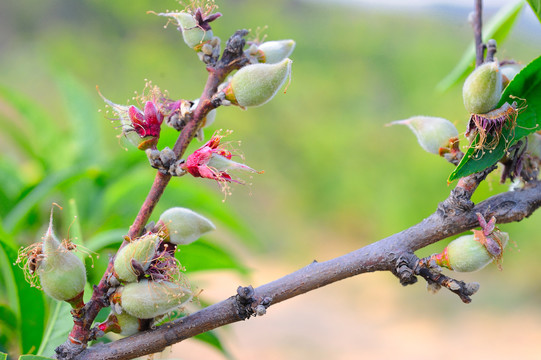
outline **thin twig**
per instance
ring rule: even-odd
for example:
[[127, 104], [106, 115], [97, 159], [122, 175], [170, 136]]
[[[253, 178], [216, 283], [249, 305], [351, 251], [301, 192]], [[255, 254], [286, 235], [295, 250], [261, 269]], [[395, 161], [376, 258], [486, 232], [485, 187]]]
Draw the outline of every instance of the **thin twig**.
[[484, 62], [484, 55], [485, 45], [482, 39], [482, 0], [475, 0], [475, 10], [473, 20], [474, 40], [475, 44], [476, 56], [476, 67], [480, 65]]

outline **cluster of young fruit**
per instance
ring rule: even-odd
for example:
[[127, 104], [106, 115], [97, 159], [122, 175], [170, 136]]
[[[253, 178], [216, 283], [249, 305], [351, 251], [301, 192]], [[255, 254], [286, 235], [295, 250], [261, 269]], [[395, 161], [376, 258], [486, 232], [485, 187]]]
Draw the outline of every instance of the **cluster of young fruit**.
[[[206, 218], [186, 208], [175, 207], [164, 212], [157, 223], [150, 231], [135, 239], [131, 239], [119, 250], [114, 259], [113, 270], [108, 279], [110, 289], [108, 293], [112, 311], [106, 321], [97, 326], [103, 332], [116, 332], [122, 335], [131, 335], [172, 311], [180, 308], [192, 299], [193, 293], [189, 284], [182, 275], [180, 265], [175, 256], [176, 246], [189, 244], [208, 232], [215, 229], [214, 225]], [[49, 227], [41, 242], [34, 244], [21, 252], [19, 260], [34, 285], [40, 287], [48, 295], [57, 300], [69, 302], [76, 311], [84, 306], [83, 297], [86, 280], [86, 270], [83, 261], [75, 254], [76, 246], [68, 241], [60, 242], [52, 230], [52, 216]]]

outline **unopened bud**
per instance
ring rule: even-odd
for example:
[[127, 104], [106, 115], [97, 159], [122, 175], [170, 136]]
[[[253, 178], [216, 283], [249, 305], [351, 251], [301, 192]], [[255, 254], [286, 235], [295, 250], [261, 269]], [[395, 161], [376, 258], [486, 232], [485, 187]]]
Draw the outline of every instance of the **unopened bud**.
[[469, 75], [464, 84], [463, 91], [463, 99], [466, 110], [473, 114], [484, 114], [494, 109], [498, 103], [500, 99], [502, 91], [502, 76], [497, 62], [489, 62], [479, 66]]
[[261, 44], [257, 47], [257, 51], [256, 56], [259, 62], [271, 64], [280, 62], [289, 57], [293, 51], [295, 47], [295, 40], [280, 40], [278, 41], [268, 41]]
[[234, 74], [229, 84], [225, 90], [226, 95], [226, 99], [237, 105], [244, 107], [260, 106], [271, 100], [282, 86], [290, 75], [291, 71], [291, 60], [287, 58], [280, 62], [275, 64], [257, 64], [247, 65]]
[[508, 243], [509, 237], [507, 233], [497, 231], [485, 237], [481, 231], [474, 231], [475, 235], [464, 235], [452, 241], [441, 254], [436, 255], [435, 259], [438, 265], [443, 266], [458, 272], [471, 272], [479, 270], [483, 268], [491, 262], [500, 258], [503, 250]]
[[192, 292], [188, 289], [178, 284], [165, 281], [158, 282], [146, 280], [136, 283], [130, 283], [123, 287], [119, 288], [112, 298], [113, 303], [120, 303], [122, 310], [135, 317], [141, 319], [149, 319], [169, 312], [180, 307], [191, 300], [192, 296]]
[[423, 116], [416, 116], [408, 119], [395, 121], [392, 122], [388, 125], [394, 125], [396, 124], [408, 126], [416, 136], [419, 143], [422, 148], [429, 153], [438, 154], [440, 153], [440, 148], [444, 148], [449, 147], [450, 139], [454, 139], [458, 137], [458, 131], [453, 123], [443, 118]]
[[53, 231], [51, 217], [51, 222], [47, 231], [43, 238], [43, 253], [44, 257], [38, 268], [38, 273], [42, 289], [46, 294], [59, 301], [66, 301], [71, 300], [77, 297], [83, 292], [86, 281], [86, 270], [84, 265], [80, 258], [71, 251], [66, 248], [56, 237]]
[[[156, 234], [148, 234], [131, 242], [118, 251], [114, 263], [114, 270], [118, 279], [127, 282], [135, 282], [141, 274], [140, 271], [144, 271], [148, 269], [155, 255], [160, 239]], [[134, 263], [139, 265], [140, 269], [135, 268]]]
[[514, 79], [514, 78], [524, 67], [523, 65], [516, 63], [511, 63], [500, 66], [500, 71], [502, 75], [503, 81], [502, 88], [505, 88], [508, 84], [508, 83]]
[[166, 232], [169, 236], [169, 242], [179, 245], [186, 245], [196, 240], [204, 234], [210, 231], [215, 230], [215, 226], [209, 220], [202, 216], [187, 208], [176, 207], [166, 210], [160, 217], [160, 221], [164, 224]]

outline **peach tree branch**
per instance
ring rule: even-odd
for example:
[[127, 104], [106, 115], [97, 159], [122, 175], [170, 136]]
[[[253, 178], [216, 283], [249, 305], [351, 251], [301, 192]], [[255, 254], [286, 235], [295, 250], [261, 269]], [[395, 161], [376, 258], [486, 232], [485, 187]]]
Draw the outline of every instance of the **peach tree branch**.
[[[347, 254], [324, 262], [314, 262], [303, 268], [274, 281], [254, 289], [250, 287], [239, 287], [236, 295], [182, 318], [153, 329], [107, 344], [99, 344], [83, 351], [75, 359], [80, 360], [98, 360], [104, 358], [118, 360], [124, 360], [161, 351], [166, 347], [207, 331], [232, 323], [244, 320], [253, 315], [262, 315], [270, 306], [329, 284], [360, 274], [378, 271], [390, 271], [399, 277], [403, 284], [413, 283], [414, 275], [420, 275], [426, 278], [424, 271], [403, 264], [403, 258], [417, 259], [413, 252], [450, 236], [456, 235], [478, 226], [477, 212], [487, 217], [496, 217], [498, 223], [518, 222], [528, 217], [541, 206], [541, 181], [537, 180], [526, 184], [524, 188], [495, 195], [478, 204], [465, 207], [459, 205], [470, 200], [472, 192], [464, 189], [459, 184], [433, 214], [419, 223], [405, 230]], [[460, 290], [451, 285], [450, 290], [456, 293]], [[408, 272], [410, 283], [404, 281]], [[476, 180], [469, 179], [477, 183], [483, 179]], [[462, 198], [462, 202], [453, 198]]]
[[[213, 101], [213, 97], [217, 92], [218, 85], [222, 83], [229, 73], [247, 64], [248, 60], [244, 55], [243, 49], [245, 44], [244, 36], [249, 32], [246, 30], [239, 30], [228, 40], [221, 59], [213, 66], [206, 67], [209, 74], [198, 105], [191, 119], [182, 130], [173, 148], [174, 155], [178, 159], [182, 157], [189, 144], [193, 139], [207, 113], [221, 104], [217, 101]], [[107, 268], [98, 285], [94, 287], [91, 299], [85, 306], [74, 315], [74, 325], [67, 340], [55, 350], [59, 359], [70, 359], [84, 349], [92, 336], [91, 326], [99, 311], [104, 307], [109, 306], [108, 295], [110, 287], [108, 280], [113, 270], [113, 261], [110, 261]], [[132, 238], [138, 237], [142, 232], [171, 178], [170, 174], [158, 171], [150, 190], [135, 219], [129, 230], [127, 237]], [[127, 243], [126, 239], [119, 248], [123, 248]]]

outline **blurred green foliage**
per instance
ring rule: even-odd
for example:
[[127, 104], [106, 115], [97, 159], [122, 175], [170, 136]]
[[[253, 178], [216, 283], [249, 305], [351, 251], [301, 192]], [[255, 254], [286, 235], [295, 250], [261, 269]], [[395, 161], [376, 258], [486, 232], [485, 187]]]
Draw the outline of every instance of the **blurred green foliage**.
[[[152, 219], [170, 206], [185, 206], [203, 214], [219, 225], [217, 233], [186, 248], [186, 270], [230, 269], [246, 275], [247, 269], [224, 243], [235, 237], [252, 255], [256, 250], [281, 261], [302, 265], [323, 254], [329, 256], [354, 249], [409, 227], [432, 213], [449, 192], [446, 181], [451, 165], [420, 150], [414, 137], [403, 128], [384, 128], [385, 123], [419, 114], [446, 117], [464, 130], [468, 116], [463, 108], [459, 86], [442, 95], [434, 91], [436, 84], [453, 68], [471, 37], [466, 11], [450, 12], [446, 9], [404, 14], [391, 8], [386, 11], [307, 2], [279, 0], [271, 2], [242, 0], [218, 3], [224, 16], [213, 24], [214, 33], [224, 40], [237, 29], [268, 26], [268, 39], [296, 39], [292, 81], [287, 90], [265, 106], [244, 111], [232, 107], [219, 110], [215, 127], [235, 130], [230, 140], [241, 140], [247, 164], [266, 173], [248, 180], [254, 185], [233, 187], [233, 196], [222, 202], [223, 196], [214, 182], [192, 178], [172, 179]], [[146, 78], [169, 92], [172, 98], [197, 99], [203, 87], [207, 72], [173, 27], [163, 28], [164, 19], [145, 13], [179, 7], [173, 2], [139, 1], [135, 2], [54, 0], [29, 4], [10, 0], [0, 3], [0, 123], [0, 218], [0, 272], [0, 351], [37, 352], [48, 319], [52, 319], [57, 307], [24, 282], [20, 270], [12, 266], [18, 246], [38, 241], [44, 230], [52, 201], [67, 207], [73, 198], [80, 227], [79, 239], [101, 256], [89, 271], [89, 281], [96, 284], [105, 268], [108, 254], [116, 249], [146, 195], [154, 175], [143, 153], [124, 146], [116, 137], [120, 131], [97, 111], [105, 107], [94, 89], [97, 84], [104, 95], [116, 103], [123, 103], [143, 88]], [[541, 245], [537, 241], [539, 214], [522, 223], [502, 226], [523, 251], [511, 253], [501, 280], [518, 278], [536, 266], [535, 256]], [[528, 62], [539, 55], [541, 32], [539, 24], [521, 27], [521, 19], [510, 40], [500, 46], [498, 56]], [[501, 302], [541, 298], [541, 285], [514, 281], [515, 293]], [[476, 202], [505, 189], [494, 175], [475, 195]], [[58, 212], [55, 221], [59, 235], [67, 238], [73, 211]], [[160, 146], [172, 145], [177, 134], [170, 128], [160, 138]], [[444, 247], [436, 244], [420, 252], [424, 256]], [[216, 343], [212, 335], [205, 340]]]

